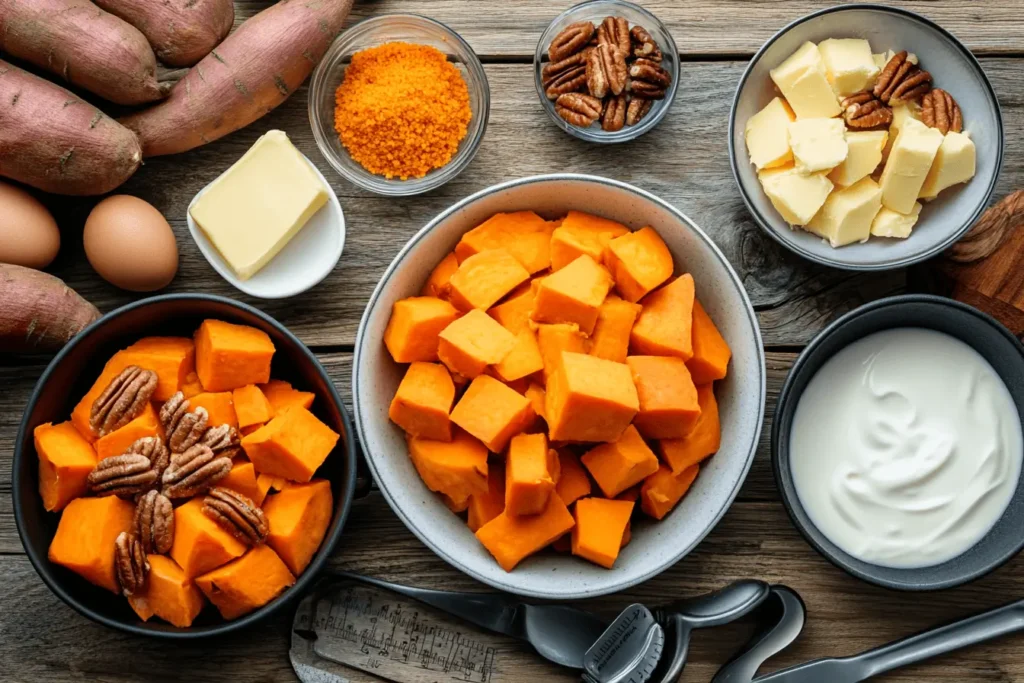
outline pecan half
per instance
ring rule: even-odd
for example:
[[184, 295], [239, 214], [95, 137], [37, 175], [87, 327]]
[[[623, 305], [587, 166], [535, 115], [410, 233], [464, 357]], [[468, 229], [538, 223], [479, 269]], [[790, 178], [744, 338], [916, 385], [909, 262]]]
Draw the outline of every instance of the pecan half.
[[134, 533], [145, 553], [165, 554], [170, 551], [173, 542], [174, 530], [174, 511], [170, 499], [155, 490], [150, 490], [141, 497], [137, 503], [134, 520]]
[[951, 132], [962, 133], [962, 114], [959, 106], [951, 95], [943, 89], [935, 88], [923, 97], [921, 114], [923, 122], [928, 126], [937, 129], [944, 134]]
[[232, 425], [224, 424], [208, 428], [199, 443], [210, 448], [214, 454], [230, 458], [237, 456], [241, 452], [239, 435], [236, 429]]
[[663, 58], [663, 54], [658, 44], [646, 29], [640, 25], [636, 25], [630, 30], [631, 42], [631, 53], [634, 58], [643, 58], [660, 63]]
[[542, 82], [545, 88], [547, 98], [553, 100], [562, 94], [579, 91], [586, 87], [586, 66], [589, 49], [574, 54], [561, 61], [547, 64], [542, 68]]
[[653, 100], [636, 97], [632, 97], [627, 108], [626, 115], [626, 124], [632, 126], [640, 122], [650, 111], [653, 104]]
[[617, 48], [625, 54], [628, 55], [630, 51], [630, 35], [629, 22], [625, 17], [617, 16], [609, 16], [604, 19], [597, 29], [597, 37], [599, 45], [608, 44]]
[[115, 565], [116, 577], [124, 595], [129, 596], [135, 595], [144, 589], [150, 567], [146, 554], [138, 540], [127, 532], [120, 532], [115, 541]]
[[200, 406], [193, 411], [189, 411], [190, 405], [180, 390], [164, 403], [159, 413], [159, 418], [164, 430], [168, 446], [172, 453], [182, 453], [199, 441], [206, 432], [208, 421], [208, 414], [205, 408]]
[[270, 531], [263, 510], [247, 497], [230, 489], [216, 486], [206, 495], [203, 505], [203, 513], [210, 518], [240, 541], [255, 545], [263, 542]]
[[586, 78], [589, 94], [601, 100], [610, 93], [617, 96], [622, 93], [626, 86], [627, 78], [626, 53], [610, 44], [602, 44], [589, 52], [586, 65]]
[[638, 59], [629, 67], [629, 74], [630, 78], [629, 87], [630, 92], [636, 96], [648, 99], [663, 99], [666, 95], [667, 88], [671, 83], [671, 74], [657, 62], [647, 59]]
[[847, 97], [841, 103], [844, 119], [851, 128], [860, 129], [867, 129], [879, 127], [887, 127], [893, 120], [893, 111], [880, 100], [871, 92], [866, 91]]
[[121, 455], [108, 457], [100, 460], [87, 478], [89, 490], [99, 496], [114, 495], [128, 497], [146, 491], [158, 482], [159, 478], [148, 457], [142, 454], [129, 452]]
[[589, 21], [581, 21], [569, 25], [553, 38], [548, 48], [548, 57], [551, 62], [559, 62], [584, 48], [595, 34], [595, 26]]
[[125, 452], [125, 454], [138, 454], [143, 455], [149, 459], [151, 466], [156, 472], [158, 482], [160, 477], [169, 464], [170, 460], [170, 452], [164, 443], [162, 438], [158, 436], [150, 436], [141, 438], [132, 443]]
[[600, 118], [603, 106], [601, 100], [595, 97], [581, 93], [568, 93], [559, 96], [555, 103], [555, 109], [559, 116], [571, 124], [582, 127], [588, 127]]
[[907, 51], [902, 51], [892, 57], [883, 69], [878, 78], [873, 89], [873, 94], [885, 103], [891, 105], [914, 101], [920, 98], [930, 90], [932, 77], [929, 72], [923, 70], [908, 60], [908, 55]]
[[608, 132], [614, 132], [622, 129], [625, 126], [628, 103], [626, 93], [608, 99], [602, 119], [602, 129]]
[[97, 435], [101, 437], [120, 428], [141, 414], [156, 388], [158, 379], [156, 373], [133, 365], [127, 367], [116, 376], [93, 403], [90, 410], [90, 426]]
[[176, 453], [172, 455], [170, 464], [162, 475], [162, 494], [171, 499], [188, 498], [207, 491], [217, 482], [228, 474], [232, 466], [232, 459], [222, 456], [216, 456], [210, 448], [198, 443], [182, 453]]

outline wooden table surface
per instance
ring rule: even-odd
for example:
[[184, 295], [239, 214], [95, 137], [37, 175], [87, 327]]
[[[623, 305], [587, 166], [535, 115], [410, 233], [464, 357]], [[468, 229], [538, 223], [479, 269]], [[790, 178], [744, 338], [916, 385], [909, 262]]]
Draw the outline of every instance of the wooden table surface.
[[[1024, 557], [971, 585], [931, 595], [907, 595], [874, 588], [844, 574], [815, 553], [792, 526], [776, 493], [768, 459], [768, 437], [776, 396], [799, 349], [834, 318], [870, 300], [904, 291], [907, 275], [900, 271], [861, 275], [815, 266], [785, 251], [760, 231], [744, 208], [730, 171], [726, 143], [727, 117], [735, 87], [748, 59], [771, 34], [790, 21], [832, 3], [815, 0], [652, 0], [642, 3], [668, 24], [682, 53], [681, 86], [674, 106], [660, 126], [638, 141], [610, 149], [571, 139], [548, 122], [536, 99], [531, 62], [537, 38], [550, 20], [571, 2], [564, 0], [373, 0], [358, 3], [348, 22], [386, 12], [413, 12], [439, 19], [458, 31], [483, 58], [493, 94], [489, 125], [476, 159], [455, 181], [427, 195], [401, 199], [382, 198], [360, 191], [338, 177], [320, 157], [308, 126], [305, 89], [253, 126], [188, 154], [149, 160], [121, 191], [149, 200], [168, 217], [177, 235], [182, 260], [179, 274], [167, 291], [217, 293], [253, 303], [286, 324], [318, 354], [348, 402], [354, 336], [366, 299], [386, 266], [408, 238], [438, 212], [468, 194], [505, 180], [546, 172], [572, 171], [605, 175], [632, 183], [665, 198], [696, 221], [720, 246], [743, 281], [758, 314], [768, 358], [767, 416], [754, 466], [738, 498], [724, 519], [695, 552], [655, 579], [624, 593], [589, 602], [588, 607], [612, 612], [634, 601], [656, 602], [697, 594], [746, 576], [784, 583], [801, 592], [809, 611], [809, 623], [799, 642], [776, 660], [782, 666], [821, 656], [850, 654], [1024, 596]], [[12, 514], [11, 457], [18, 420], [46, 359], [0, 358], [0, 679], [7, 681], [295, 681], [287, 656], [290, 613], [225, 639], [179, 644], [127, 636], [90, 622], [62, 603], [40, 581], [23, 552]], [[236, 292], [212, 270], [188, 236], [184, 218], [189, 200], [270, 128], [282, 128], [328, 177], [343, 206], [349, 226], [344, 254], [332, 274], [314, 290], [287, 301], [259, 301]], [[999, 0], [918, 1], [892, 3], [923, 13], [957, 35], [980, 57], [1001, 101], [1007, 134], [1005, 162], [996, 198], [1024, 185], [1024, 2]], [[356, 502], [331, 565], [420, 586], [477, 590], [483, 588], [429, 552], [401, 523], [378, 494]], [[1011, 637], [878, 679], [888, 681], [1024, 681], [1024, 638]], [[93, 201], [54, 198], [48, 202], [62, 225], [64, 247], [51, 270], [106, 312], [137, 297], [106, 284], [92, 272], [81, 251], [81, 225]], [[698, 634], [683, 681], [707, 681], [746, 635], [740, 627]], [[267, 0], [239, 0], [238, 22], [270, 4]], [[531, 666], [514, 680], [538, 677]], [[541, 679], [573, 680], [549, 674]]]

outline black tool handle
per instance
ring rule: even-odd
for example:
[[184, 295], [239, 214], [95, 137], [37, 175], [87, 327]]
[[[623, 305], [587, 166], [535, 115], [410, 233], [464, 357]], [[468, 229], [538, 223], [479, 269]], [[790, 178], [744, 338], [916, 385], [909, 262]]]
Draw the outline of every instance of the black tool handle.
[[977, 644], [1024, 629], [1024, 599], [987, 612], [935, 629], [896, 642], [843, 660], [859, 669], [857, 677], [850, 680], [864, 680], [873, 676], [972, 645]]

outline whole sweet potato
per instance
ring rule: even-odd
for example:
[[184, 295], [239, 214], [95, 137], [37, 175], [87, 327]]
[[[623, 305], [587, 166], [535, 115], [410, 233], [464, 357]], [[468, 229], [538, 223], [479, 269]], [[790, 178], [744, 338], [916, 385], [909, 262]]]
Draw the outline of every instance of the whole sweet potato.
[[44, 353], [57, 351], [89, 324], [101, 316], [99, 311], [58, 278], [41, 271], [9, 264], [0, 264], [0, 353]]
[[63, 88], [0, 60], [0, 175], [16, 180], [48, 192], [71, 195], [92, 195], [105, 193], [119, 186], [131, 176], [141, 163], [141, 147], [134, 133]]
[[351, 7], [352, 0], [282, 0], [244, 23], [175, 85], [168, 99], [150, 108], [121, 119], [123, 124], [138, 133], [145, 157], [180, 153], [210, 142], [248, 125], [278, 106], [302, 84], [339, 30]]
[[166, 96], [168, 87], [156, 80], [156, 58], [144, 35], [134, 27], [86, 0], [0, 0], [0, 51], [61, 76], [64, 80], [117, 104], [134, 105], [158, 101]]
[[94, 4], [134, 26], [145, 35], [160, 61], [171, 66], [182, 67], [191, 66], [210, 53], [230, 31], [234, 20], [234, 4], [232, 0], [93, 0]]

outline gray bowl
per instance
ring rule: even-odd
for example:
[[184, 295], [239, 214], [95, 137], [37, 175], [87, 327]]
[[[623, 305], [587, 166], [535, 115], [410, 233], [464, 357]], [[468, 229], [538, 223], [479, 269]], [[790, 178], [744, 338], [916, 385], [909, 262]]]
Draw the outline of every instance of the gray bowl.
[[[973, 225], [991, 199], [1002, 163], [1004, 140], [1002, 117], [996, 95], [980, 64], [960, 41], [930, 20], [906, 10], [871, 4], [856, 4], [828, 8], [799, 19], [782, 29], [755, 54], [739, 83], [731, 111], [729, 125], [729, 148], [733, 172], [742, 196], [755, 221], [776, 241], [802, 256], [816, 262], [843, 269], [868, 271], [904, 267], [927, 259], [950, 247]], [[907, 50], [918, 55], [924, 68], [933, 74], [935, 85], [949, 90], [962, 109], [965, 128], [977, 147], [977, 172], [970, 182], [944, 191], [936, 200], [924, 204], [918, 223], [909, 239], [870, 238], [869, 242], [834, 248], [814, 234], [790, 226], [781, 218], [760, 186], [755, 168], [749, 161], [744, 138], [745, 122], [778, 95], [769, 73], [806, 41], [818, 42], [828, 38], [854, 37], [868, 39], [874, 52]]]
[[931, 295], [902, 295], [869, 303], [843, 316], [817, 336], [798, 358], [789, 374], [778, 399], [772, 433], [771, 453], [776, 482], [790, 517], [809, 543], [832, 563], [863, 580], [892, 589], [914, 591], [945, 589], [972, 581], [992, 571], [1016, 555], [1024, 546], [1021, 528], [1024, 523], [1024, 476], [1020, 480], [1011, 502], [995, 526], [975, 545], [959, 556], [936, 566], [918, 568], [899, 568], [883, 567], [859, 560], [840, 549], [815, 527], [797, 495], [789, 460], [789, 440], [793, 419], [800, 397], [810, 381], [826, 361], [854, 341], [876, 332], [898, 327], [919, 327], [943, 332], [965, 342], [979, 352], [992, 366], [1008, 388], [1019, 414], [1024, 416], [1024, 346], [1003, 326], [993, 318], [963, 303]]

